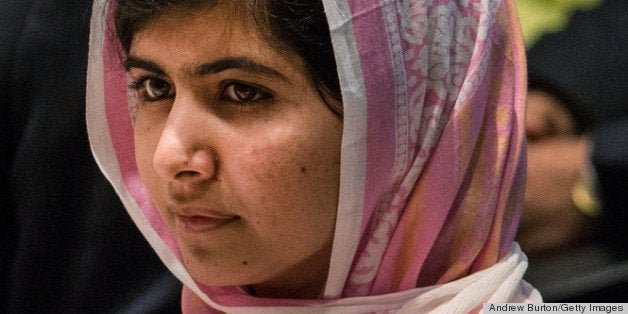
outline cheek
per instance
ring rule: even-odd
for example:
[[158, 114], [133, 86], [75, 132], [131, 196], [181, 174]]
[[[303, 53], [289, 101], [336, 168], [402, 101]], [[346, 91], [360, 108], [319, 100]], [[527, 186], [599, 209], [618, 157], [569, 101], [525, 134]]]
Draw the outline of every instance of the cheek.
[[339, 184], [340, 145], [339, 140], [326, 140], [310, 134], [299, 133], [272, 137], [272, 139], [256, 140], [243, 151], [247, 152], [240, 159], [240, 166], [234, 168], [232, 179], [236, 181], [233, 185], [240, 189], [239, 193], [251, 214], [261, 218], [251, 220], [267, 227], [282, 229], [296, 227], [311, 230], [333, 229], [336, 213]]
[[138, 119], [134, 125], [134, 137], [135, 159], [141, 179], [153, 199], [158, 202], [161, 197], [158, 191], [158, 187], [159, 177], [156, 172], [153, 161], [155, 152], [161, 133], [159, 129], [155, 127], [151, 127], [142, 121]]

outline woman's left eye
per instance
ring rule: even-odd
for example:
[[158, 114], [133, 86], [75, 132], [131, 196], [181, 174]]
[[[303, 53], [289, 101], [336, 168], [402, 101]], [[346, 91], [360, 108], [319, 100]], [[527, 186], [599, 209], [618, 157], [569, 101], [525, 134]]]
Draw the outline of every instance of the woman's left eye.
[[221, 98], [225, 100], [237, 103], [249, 103], [263, 101], [268, 99], [272, 97], [272, 94], [268, 91], [259, 87], [243, 83], [231, 83], [226, 86], [221, 94]]

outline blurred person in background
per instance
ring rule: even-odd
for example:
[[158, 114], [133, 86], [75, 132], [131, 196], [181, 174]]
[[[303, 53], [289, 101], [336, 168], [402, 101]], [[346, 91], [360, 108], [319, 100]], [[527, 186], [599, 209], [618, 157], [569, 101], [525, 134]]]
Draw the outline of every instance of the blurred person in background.
[[112, 312], [121, 313], [172, 313], [180, 310], [178, 296], [181, 286], [161, 263], [132, 223], [115, 194], [98, 169], [90, 153], [85, 126], [85, 86], [91, 1], [42, 1], [0, 0], [0, 156], [0, 228], [3, 234], [0, 246], [0, 313], [21, 313], [71, 312], [88, 313]]
[[[545, 302], [628, 302], [628, 218], [628, 27], [628, 2], [624, 0], [533, 1], [525, 0], [518, 3], [528, 50], [529, 89], [526, 127], [528, 134], [528, 168], [525, 209], [517, 239], [529, 257], [530, 264], [526, 277], [543, 294]], [[540, 36], [547, 29], [551, 32]]]

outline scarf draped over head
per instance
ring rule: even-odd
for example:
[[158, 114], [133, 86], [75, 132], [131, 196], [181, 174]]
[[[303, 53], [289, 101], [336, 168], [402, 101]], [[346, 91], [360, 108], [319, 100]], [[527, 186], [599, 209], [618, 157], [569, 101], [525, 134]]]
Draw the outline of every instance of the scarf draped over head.
[[184, 283], [183, 309], [190, 312], [212, 308], [227, 312], [294, 311], [296, 307], [312, 307], [313, 311], [363, 312], [397, 310], [417, 311], [477, 311], [484, 302], [516, 302], [540, 300], [537, 292], [520, 280], [527, 261], [513, 241], [521, 212], [525, 171], [524, 128], [525, 66], [523, 46], [514, 6], [510, 0], [323, 0], [332, 38], [343, 101], [343, 129], [340, 194], [330, 267], [322, 300], [283, 300], [252, 297], [238, 287], [207, 287], [194, 282], [183, 265], [180, 250], [157, 211], [140, 179], [134, 157], [133, 134], [127, 98], [127, 76], [122, 66], [112, 19], [113, 1], [96, 0], [94, 5], [89, 60], [87, 118], [91, 146], [97, 162], [116, 190], [133, 220], [169, 269]]

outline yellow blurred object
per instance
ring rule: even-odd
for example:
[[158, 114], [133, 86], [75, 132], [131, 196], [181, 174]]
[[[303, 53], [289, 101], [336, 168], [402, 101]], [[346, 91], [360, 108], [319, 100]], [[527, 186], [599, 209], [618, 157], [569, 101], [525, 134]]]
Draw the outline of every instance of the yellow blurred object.
[[579, 211], [587, 216], [592, 218], [596, 218], [600, 215], [601, 211], [601, 205], [596, 193], [595, 188], [595, 184], [590, 176], [581, 176], [577, 181], [572, 188], [572, 200], [574, 204]]
[[530, 47], [543, 35], [548, 33], [560, 31], [566, 26], [569, 19], [576, 10], [589, 10], [599, 5], [602, 0], [516, 0], [522, 27], [522, 30], [526, 47]]

